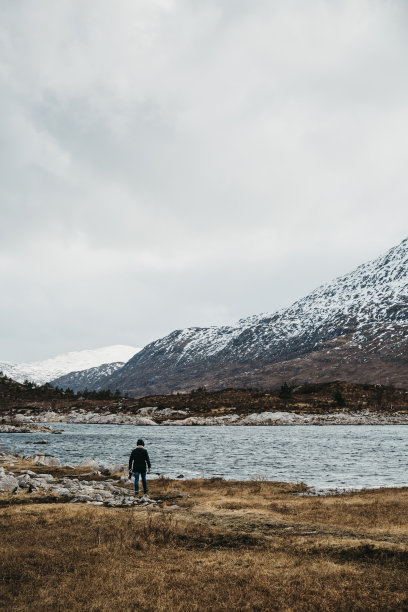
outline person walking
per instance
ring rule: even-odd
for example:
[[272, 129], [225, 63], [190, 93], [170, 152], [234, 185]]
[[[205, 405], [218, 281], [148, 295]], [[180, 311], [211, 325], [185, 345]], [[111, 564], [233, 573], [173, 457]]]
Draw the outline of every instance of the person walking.
[[139, 492], [139, 479], [142, 479], [144, 494], [147, 494], [148, 490], [146, 478], [146, 465], [150, 474], [151, 464], [150, 459], [147, 451], [144, 447], [144, 441], [140, 438], [137, 442], [137, 447], [131, 452], [129, 460], [129, 480], [133, 472], [135, 479], [135, 491], [137, 495]]

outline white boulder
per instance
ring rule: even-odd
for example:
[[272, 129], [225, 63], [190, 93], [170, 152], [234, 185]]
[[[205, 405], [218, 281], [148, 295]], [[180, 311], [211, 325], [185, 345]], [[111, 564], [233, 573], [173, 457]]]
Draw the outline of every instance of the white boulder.
[[80, 463], [78, 467], [80, 467], [89, 468], [93, 470], [99, 470], [99, 465], [97, 461], [93, 458], [87, 458]]
[[13, 476], [9, 475], [7, 475], [0, 478], [0, 492], [11, 491], [12, 491], [17, 488], [18, 488], [19, 484], [18, 479]]
[[42, 466], [53, 467], [59, 467], [61, 466], [61, 462], [58, 458], [47, 455], [42, 454], [42, 455], [38, 454], [33, 457], [33, 461], [37, 464]]
[[28, 488], [29, 485], [31, 480], [29, 475], [28, 474], [24, 474], [18, 477], [18, 483], [20, 488]]
[[69, 490], [67, 488], [63, 487], [59, 487], [55, 489], [54, 489], [53, 493], [60, 496], [66, 496], [71, 494]]

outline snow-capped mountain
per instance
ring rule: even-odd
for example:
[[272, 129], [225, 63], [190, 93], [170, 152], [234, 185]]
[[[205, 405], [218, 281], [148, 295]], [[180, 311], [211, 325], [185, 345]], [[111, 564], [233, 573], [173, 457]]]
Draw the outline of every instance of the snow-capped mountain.
[[141, 349], [125, 345], [114, 345], [96, 349], [70, 352], [53, 358], [42, 361], [25, 363], [20, 363], [0, 362], [0, 369], [4, 374], [18, 382], [23, 382], [27, 380], [41, 385], [54, 379], [74, 371], [84, 370], [104, 364], [108, 364], [120, 362], [125, 363]]
[[125, 366], [107, 378], [103, 386], [113, 390], [117, 388], [136, 396], [190, 390], [194, 387], [205, 386], [210, 389], [232, 386], [270, 388], [285, 382], [319, 381], [341, 379], [350, 381], [408, 386], [408, 238], [401, 243], [376, 259], [360, 266], [352, 272], [320, 287], [288, 308], [269, 314], [256, 315], [239, 321], [235, 326], [181, 329], [148, 345], [131, 359]]
[[85, 390], [86, 389], [99, 391], [107, 377], [111, 375], [124, 366], [125, 362], [117, 362], [113, 363], [109, 363], [79, 371], [75, 371], [50, 381], [52, 385], [64, 389], [68, 388], [76, 392]]

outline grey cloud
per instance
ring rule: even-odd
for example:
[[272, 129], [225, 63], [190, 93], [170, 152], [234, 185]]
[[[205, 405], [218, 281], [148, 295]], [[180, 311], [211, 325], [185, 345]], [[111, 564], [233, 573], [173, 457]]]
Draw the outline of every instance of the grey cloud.
[[275, 1], [151, 1], [89, 2], [59, 1], [7, 3], [0, 27], [0, 179], [1, 183], [0, 278], [4, 292], [0, 323], [2, 358], [31, 359], [71, 349], [115, 343], [142, 344], [176, 327], [227, 322], [249, 314], [279, 308], [319, 284], [390, 247], [406, 235], [407, 95], [406, 3], [318, 0], [314, 3]]

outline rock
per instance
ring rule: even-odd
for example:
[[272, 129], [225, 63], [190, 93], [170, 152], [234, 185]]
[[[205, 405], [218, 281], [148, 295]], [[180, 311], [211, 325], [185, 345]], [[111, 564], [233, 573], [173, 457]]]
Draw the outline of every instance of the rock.
[[57, 458], [52, 456], [46, 455], [34, 455], [33, 459], [34, 463], [37, 463], [38, 465], [52, 467], [60, 467], [61, 465], [61, 461]]
[[30, 476], [28, 474], [24, 474], [18, 477], [19, 488], [28, 488], [30, 484], [31, 480]]
[[33, 443], [35, 444], [42, 445], [47, 444], [50, 442], [47, 440], [41, 440]]
[[111, 475], [115, 473], [121, 473], [128, 470], [128, 466], [124, 464], [102, 464], [100, 467], [102, 474], [107, 475]]
[[74, 469], [75, 467], [76, 466], [72, 463], [65, 463], [63, 467]]
[[175, 477], [179, 479], [185, 478], [184, 477], [184, 475], [182, 474], [179, 475]]
[[71, 493], [67, 488], [61, 487], [57, 487], [59, 488], [54, 489], [53, 493], [56, 495], [63, 496], [71, 495]]
[[65, 479], [62, 481], [64, 487], [69, 490], [77, 489], [78, 488], [78, 484], [69, 479]]
[[46, 473], [44, 474], [38, 474], [36, 475], [38, 479], [39, 478], [43, 479], [47, 482], [55, 482], [55, 478], [50, 474], [46, 474]]
[[76, 498], [76, 501], [85, 502], [92, 501], [92, 498], [88, 495], [82, 494], [78, 494]]
[[100, 495], [105, 501], [108, 500], [112, 499], [112, 493], [108, 491], [102, 491], [101, 490]]
[[1, 467], [0, 470], [0, 478], [4, 477], [5, 475], [5, 471], [3, 467]]
[[91, 458], [87, 458], [80, 463], [78, 467], [82, 467], [89, 468], [95, 470], [99, 470], [99, 465], [95, 459]]
[[30, 488], [35, 489], [42, 488], [46, 490], [50, 490], [51, 486], [45, 479], [41, 478], [32, 478], [30, 484]]
[[0, 491], [4, 492], [7, 491], [13, 491], [16, 489], [18, 489], [19, 485], [18, 479], [13, 476], [9, 475], [7, 475], [0, 478]]

